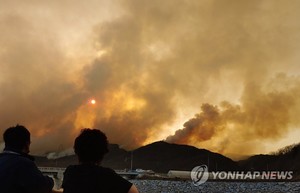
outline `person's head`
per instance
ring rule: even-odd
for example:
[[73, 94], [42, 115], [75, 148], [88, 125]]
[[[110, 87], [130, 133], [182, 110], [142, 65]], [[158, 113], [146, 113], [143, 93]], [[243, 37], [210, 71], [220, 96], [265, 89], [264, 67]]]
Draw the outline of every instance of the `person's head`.
[[79, 162], [84, 163], [96, 163], [96, 164], [101, 162], [104, 156], [108, 151], [108, 141], [106, 136], [104, 133], [97, 129], [91, 129], [87, 128], [82, 130], [79, 136], [75, 139], [74, 146], [74, 150], [77, 156], [78, 156]]
[[30, 133], [24, 126], [20, 125], [18, 125], [9, 128], [4, 132], [3, 137], [5, 144], [5, 149], [9, 149], [19, 151], [25, 153], [29, 153], [30, 141]]

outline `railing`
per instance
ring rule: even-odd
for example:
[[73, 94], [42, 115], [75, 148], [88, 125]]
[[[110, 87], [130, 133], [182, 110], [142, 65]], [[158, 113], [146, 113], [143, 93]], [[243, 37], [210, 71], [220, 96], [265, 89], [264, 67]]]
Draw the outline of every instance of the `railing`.
[[[63, 174], [66, 168], [50, 167], [38, 167], [41, 172], [46, 175], [50, 175], [54, 177], [55, 178], [62, 178], [63, 176]], [[133, 171], [117, 170], [116, 169], [116, 173], [125, 178], [135, 178], [140, 174], [137, 172]]]
[[66, 168], [52, 167], [38, 167], [40, 171], [41, 170], [43, 172], [53, 172], [51, 171], [56, 172], [64, 172]]

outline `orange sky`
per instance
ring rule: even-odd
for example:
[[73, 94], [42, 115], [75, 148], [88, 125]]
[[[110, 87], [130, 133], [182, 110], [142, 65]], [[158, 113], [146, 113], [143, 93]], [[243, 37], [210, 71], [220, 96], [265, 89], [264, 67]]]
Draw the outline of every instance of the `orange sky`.
[[[228, 155], [266, 153], [299, 141], [300, 128], [298, 116], [300, 111], [300, 57], [299, 53], [300, 49], [300, 2], [296, 0], [285, 1], [257, 0], [242, 1], [238, 0], [219, 1], [215, 0], [167, 0], [163, 1], [129, 0], [96, 0], [80, 1], [76, 0], [46, 1], [31, 0], [25, 1], [18, 0], [0, 1], [0, 134], [8, 127], [18, 123], [27, 126], [33, 134], [32, 153], [40, 153], [61, 151], [72, 147], [73, 140], [82, 127], [92, 127], [102, 129], [108, 136], [110, 141], [128, 149], [135, 148], [154, 141], [166, 139], [171, 142], [188, 144]], [[93, 106], [88, 102], [92, 99], [97, 100]]]

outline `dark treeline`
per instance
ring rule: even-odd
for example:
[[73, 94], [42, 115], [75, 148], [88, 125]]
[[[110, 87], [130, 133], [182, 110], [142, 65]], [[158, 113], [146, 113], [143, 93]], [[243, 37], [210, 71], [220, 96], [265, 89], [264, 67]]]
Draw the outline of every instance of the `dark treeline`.
[[[110, 151], [105, 157], [102, 163], [103, 166], [110, 167], [116, 169], [131, 169], [131, 163], [133, 168], [133, 169], [142, 168], [140, 169], [151, 170], [161, 173], [166, 173], [170, 170], [184, 170], [189, 171], [193, 169], [193, 167], [204, 164], [208, 166], [210, 171], [288, 171], [293, 171], [299, 174], [300, 172], [300, 144], [297, 144], [283, 148], [274, 153], [266, 155], [254, 155], [244, 160], [234, 161], [220, 154], [211, 152], [204, 149], [199, 149], [192, 146], [184, 145], [172, 144], [160, 141], [139, 148], [132, 151], [127, 151], [112, 143], [109, 147]], [[65, 167], [71, 164], [77, 164], [77, 159], [75, 155], [72, 155], [50, 160], [44, 157], [36, 157], [37, 164], [40, 166]]]

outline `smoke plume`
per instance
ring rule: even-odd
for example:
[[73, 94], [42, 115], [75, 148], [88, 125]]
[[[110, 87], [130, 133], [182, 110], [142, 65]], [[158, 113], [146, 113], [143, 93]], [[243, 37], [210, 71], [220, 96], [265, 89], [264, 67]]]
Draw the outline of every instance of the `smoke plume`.
[[[174, 135], [167, 136], [166, 141], [173, 143], [192, 144], [198, 144], [198, 146], [206, 146], [205, 143], [209, 143], [212, 149], [218, 152], [228, 154], [232, 152], [238, 154], [242, 154], [246, 151], [251, 152], [259, 151], [261, 147], [261, 141], [276, 141], [287, 134], [290, 128], [299, 126], [299, 122], [294, 115], [299, 113], [299, 109], [300, 79], [294, 80], [288, 80], [289, 78], [284, 75], [278, 75], [274, 80], [277, 84], [277, 89], [267, 92], [263, 92], [259, 86], [251, 83], [245, 86], [245, 89], [241, 98], [241, 104], [237, 105], [224, 101], [218, 106], [214, 106], [210, 104], [203, 104], [201, 108], [201, 112], [185, 123], [183, 128], [176, 131]], [[285, 88], [285, 84], [289, 82], [289, 88]]]
[[[171, 142], [189, 144], [227, 154], [236, 154], [268, 151], [274, 148], [273, 144], [282, 140], [290, 133], [299, 132], [299, 122], [296, 115], [300, 110], [299, 99], [299, 75], [300, 25], [298, 21], [300, 4], [298, 0], [284, 1], [251, 0], [247, 1], [234, 0], [222, 1], [211, 0], [197, 1], [167, 0], [163, 1], [127, 0], [51, 1], [42, 1], [30, 0], [25, 2], [16, 0], [8, 1], [0, 0], [0, 122], [1, 134], [7, 128], [18, 123], [26, 126], [33, 133], [32, 153], [38, 153], [62, 151], [72, 147], [73, 141], [83, 127], [99, 128], [107, 134], [110, 142], [120, 144], [123, 148], [131, 149], [156, 140], [166, 139]], [[95, 99], [95, 104], [89, 104], [90, 99]]]

